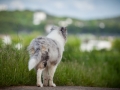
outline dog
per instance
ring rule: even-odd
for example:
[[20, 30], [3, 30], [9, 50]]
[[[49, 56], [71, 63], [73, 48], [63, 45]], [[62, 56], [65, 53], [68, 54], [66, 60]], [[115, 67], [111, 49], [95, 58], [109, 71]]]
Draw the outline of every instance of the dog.
[[[67, 31], [65, 27], [56, 27], [52, 28], [49, 34], [45, 37], [40, 37], [33, 39], [28, 47], [28, 51], [30, 56], [30, 59], [28, 63], [28, 67], [29, 71], [33, 69], [34, 68], [35, 68], [37, 75], [37, 86], [40, 87], [47, 86], [56, 87], [56, 85], [53, 81], [54, 74], [58, 65], [60, 62], [62, 58], [63, 50], [64, 52], [64, 47], [66, 42], [67, 36]], [[42, 82], [41, 77], [43, 73], [43, 84]]]

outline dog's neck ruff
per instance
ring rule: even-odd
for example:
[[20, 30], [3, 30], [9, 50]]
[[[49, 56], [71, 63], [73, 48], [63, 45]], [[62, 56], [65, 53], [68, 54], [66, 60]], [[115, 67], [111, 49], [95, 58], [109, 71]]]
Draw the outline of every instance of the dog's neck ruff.
[[64, 38], [59, 34], [57, 30], [55, 30], [53, 31], [47, 35], [47, 39], [48, 38], [55, 40], [58, 44], [59, 45], [60, 45], [61, 50], [64, 51]]

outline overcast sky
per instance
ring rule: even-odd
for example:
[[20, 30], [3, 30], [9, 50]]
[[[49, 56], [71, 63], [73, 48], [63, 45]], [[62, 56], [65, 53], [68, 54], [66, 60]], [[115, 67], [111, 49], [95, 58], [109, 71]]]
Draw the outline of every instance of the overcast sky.
[[4, 7], [5, 8], [7, 8], [7, 10], [23, 10], [27, 9], [32, 10], [43, 10], [50, 14], [60, 16], [65, 16], [77, 18], [86, 20], [91, 19], [106, 18], [120, 16], [120, 0], [0, 0], [0, 9]]

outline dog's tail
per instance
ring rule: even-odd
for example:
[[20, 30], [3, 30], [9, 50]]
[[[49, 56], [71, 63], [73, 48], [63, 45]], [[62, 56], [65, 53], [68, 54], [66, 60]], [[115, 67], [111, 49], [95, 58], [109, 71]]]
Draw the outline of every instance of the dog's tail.
[[32, 45], [32, 43], [28, 48], [29, 53], [30, 55], [30, 59], [28, 63], [28, 67], [29, 71], [33, 69], [35, 67], [36, 67], [39, 62], [40, 62], [41, 58], [40, 46], [34, 45], [36, 44]]

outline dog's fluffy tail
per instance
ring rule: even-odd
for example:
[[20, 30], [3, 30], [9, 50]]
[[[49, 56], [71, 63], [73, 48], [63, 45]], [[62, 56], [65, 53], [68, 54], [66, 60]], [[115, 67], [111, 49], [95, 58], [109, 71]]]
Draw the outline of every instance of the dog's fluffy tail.
[[33, 69], [38, 63], [37, 63], [35, 58], [31, 58], [29, 61], [28, 66], [29, 71]]
[[41, 60], [41, 56], [40, 47], [35, 45], [33, 45], [31, 44], [28, 48], [29, 53], [30, 55], [30, 59], [28, 63], [28, 67], [29, 71], [33, 69], [33, 68], [37, 66], [37, 65], [40, 61]]
[[41, 58], [40, 55], [41, 57], [40, 52], [39, 50], [39, 52], [35, 52], [35, 53], [30, 59], [28, 63], [28, 67], [29, 71], [33, 69], [35, 67], [36, 67], [39, 62], [40, 62]]

